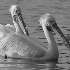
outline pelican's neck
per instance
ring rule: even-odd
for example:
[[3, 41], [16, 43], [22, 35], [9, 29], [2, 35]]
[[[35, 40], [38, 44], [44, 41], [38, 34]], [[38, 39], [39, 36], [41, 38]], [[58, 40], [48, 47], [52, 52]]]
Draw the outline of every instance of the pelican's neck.
[[57, 59], [59, 55], [59, 53], [58, 48], [53, 35], [51, 31], [48, 31], [45, 24], [42, 24], [42, 27], [45, 35], [48, 42], [48, 49], [46, 50], [48, 57], [52, 58], [56, 58]]
[[23, 35], [23, 32], [18, 22], [16, 22], [13, 18], [13, 22], [16, 29], [16, 33], [22, 33]]
[[54, 37], [51, 31], [48, 31], [45, 24], [42, 24], [42, 27], [45, 35], [48, 42], [48, 48], [49, 50], [53, 50], [57, 49], [58, 51], [57, 47]]

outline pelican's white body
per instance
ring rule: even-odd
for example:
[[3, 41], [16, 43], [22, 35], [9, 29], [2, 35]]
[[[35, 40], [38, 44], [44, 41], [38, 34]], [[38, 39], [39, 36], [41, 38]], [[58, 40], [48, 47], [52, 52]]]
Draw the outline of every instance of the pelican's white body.
[[[27, 36], [23, 34], [17, 33], [19, 34], [15, 33], [15, 28], [14, 31], [13, 30], [12, 29], [13, 27], [10, 28], [12, 32], [13, 31], [14, 32], [9, 33], [8, 34], [6, 33], [8, 35], [5, 36], [3, 37], [0, 43], [0, 55], [5, 56], [5, 53], [8, 57], [19, 58], [33, 59], [36, 60], [50, 60], [57, 59], [59, 55], [57, 54], [59, 54], [58, 49], [56, 46], [56, 44], [53, 45], [53, 41], [54, 43], [53, 38], [52, 39], [52, 41], [51, 41], [47, 44], [42, 43], [42, 42], [35, 39], [31, 37]], [[47, 33], [51, 35], [51, 37], [52, 37], [52, 33], [51, 32]], [[6, 30], [7, 28], [9, 26], [6, 26]], [[7, 32], [5, 31], [3, 32], [2, 30], [3, 33]]]
[[16, 29], [14, 26], [15, 25], [9, 25], [11, 24], [4, 25], [0, 24], [0, 40], [5, 36], [10, 33], [15, 33]]

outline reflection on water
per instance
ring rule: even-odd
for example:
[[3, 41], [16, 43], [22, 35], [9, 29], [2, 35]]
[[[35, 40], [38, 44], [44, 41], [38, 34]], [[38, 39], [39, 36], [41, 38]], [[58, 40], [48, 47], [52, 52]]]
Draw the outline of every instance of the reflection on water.
[[0, 62], [0, 69], [7, 70], [16, 70], [14, 69], [19, 70], [24, 70], [22, 69], [33, 70], [35, 69], [36, 70], [44, 69], [53, 70], [58, 69], [57, 64], [56, 66], [57, 62], [56, 61], [50, 62], [35, 62], [23, 60], [18, 59], [20, 60], [16, 59], [7, 59], [7, 60]]
[[[0, 0], [0, 24], [13, 24], [12, 21], [12, 20], [11, 16], [8, 10], [10, 6], [10, 5], [15, 4], [19, 4], [20, 8], [21, 7], [23, 15], [24, 20], [27, 26], [29, 34], [31, 35], [29, 36], [36, 38], [45, 43], [47, 43], [41, 27], [40, 28], [39, 23], [38, 21], [41, 15], [42, 15], [48, 12], [49, 13], [56, 18], [57, 23], [60, 28], [65, 35], [70, 34], [69, 30], [70, 32], [70, 0]], [[55, 34], [57, 35], [54, 34], [55, 40], [56, 40], [60, 55], [59, 53], [59, 57], [58, 62], [33, 62], [29, 61], [31, 62], [27, 61], [27, 63], [25, 60], [13, 59], [14, 60], [10, 59], [5, 60], [4, 58], [0, 59], [0, 70], [26, 70], [24, 69], [31, 70], [61, 70], [61, 69], [65, 70], [69, 70], [70, 66], [69, 63], [70, 65], [70, 52], [65, 46], [62, 42], [62, 41], [59, 36], [60, 35]]]

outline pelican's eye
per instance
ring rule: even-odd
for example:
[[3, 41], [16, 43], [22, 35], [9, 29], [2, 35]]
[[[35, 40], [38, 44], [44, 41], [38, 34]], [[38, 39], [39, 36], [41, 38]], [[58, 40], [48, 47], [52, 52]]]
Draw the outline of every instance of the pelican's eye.
[[53, 31], [52, 27], [50, 26], [46, 26], [48, 31]]
[[14, 15], [13, 17], [14, 21], [18, 22], [18, 20], [17, 15]]

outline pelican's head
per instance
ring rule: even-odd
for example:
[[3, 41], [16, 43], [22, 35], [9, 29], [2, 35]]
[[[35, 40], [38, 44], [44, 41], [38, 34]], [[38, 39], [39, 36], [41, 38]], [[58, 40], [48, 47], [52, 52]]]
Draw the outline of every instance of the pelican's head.
[[[40, 25], [46, 24], [44, 25], [48, 27], [48, 25], [50, 29], [52, 29], [56, 30], [59, 34], [63, 40], [65, 44], [69, 49], [70, 47], [69, 41], [65, 38], [65, 37], [61, 30], [60, 29], [57, 25], [56, 21], [54, 17], [47, 13], [48, 14], [46, 14], [40, 17], [42, 18], [39, 19]], [[50, 30], [50, 31], [51, 31], [52, 30]]]
[[17, 13], [21, 13], [21, 10], [19, 6], [17, 5], [12, 5], [9, 10], [13, 18], [14, 15], [17, 15]]
[[40, 25], [45, 24], [46, 26], [50, 26], [52, 28], [53, 27], [54, 29], [53, 25], [57, 25], [55, 18], [48, 13], [40, 17], [39, 21], [40, 23]]

